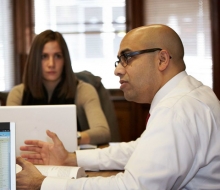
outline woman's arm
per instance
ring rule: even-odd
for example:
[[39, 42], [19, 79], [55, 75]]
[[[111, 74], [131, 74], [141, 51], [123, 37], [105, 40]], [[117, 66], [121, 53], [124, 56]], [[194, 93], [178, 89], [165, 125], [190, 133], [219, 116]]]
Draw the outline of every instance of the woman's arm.
[[24, 86], [25, 85], [21, 84], [19, 85], [18, 85], [12, 88], [8, 95], [7, 99], [6, 106], [13, 106], [20, 105], [22, 104], [22, 100], [24, 88]]
[[[81, 134], [81, 137], [80, 144], [104, 144], [109, 142], [110, 140], [110, 130], [105, 116], [101, 107], [100, 101], [97, 93], [95, 88], [91, 85], [87, 83], [80, 81], [80, 82], [77, 88], [76, 105], [77, 106], [79, 106], [83, 108], [86, 116], [87, 122], [88, 120], [89, 129], [84, 130]], [[83, 117], [80, 113], [76, 113], [79, 114], [78, 117]], [[81, 126], [82, 130], [86, 126]]]

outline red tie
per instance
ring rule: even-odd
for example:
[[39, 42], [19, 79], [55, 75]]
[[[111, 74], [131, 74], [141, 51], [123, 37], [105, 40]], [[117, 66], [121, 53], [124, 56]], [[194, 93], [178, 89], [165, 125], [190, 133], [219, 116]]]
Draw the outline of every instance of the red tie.
[[146, 120], [146, 126], [148, 121], [148, 120], [150, 116], [150, 113], [148, 113]]

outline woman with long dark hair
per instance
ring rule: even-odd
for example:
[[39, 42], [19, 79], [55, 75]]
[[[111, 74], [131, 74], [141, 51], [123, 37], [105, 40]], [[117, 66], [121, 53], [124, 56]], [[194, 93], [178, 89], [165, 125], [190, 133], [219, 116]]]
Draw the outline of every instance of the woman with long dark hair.
[[26, 65], [23, 77], [23, 83], [16, 86], [9, 93], [7, 100], [7, 105], [11, 106], [14, 105], [44, 105], [67, 104], [74, 104], [77, 106], [77, 110], [83, 110], [83, 112], [79, 111], [82, 115], [77, 115], [78, 120], [77, 127], [81, 137], [79, 143], [80, 144], [101, 144], [109, 142], [110, 138], [110, 132], [108, 124], [100, 104], [99, 98], [95, 89], [92, 85], [89, 84], [77, 79], [72, 69], [70, 57], [67, 45], [63, 37], [59, 32], [55, 32], [51, 30], [46, 30], [35, 37], [31, 47], [29, 55], [27, 59]]

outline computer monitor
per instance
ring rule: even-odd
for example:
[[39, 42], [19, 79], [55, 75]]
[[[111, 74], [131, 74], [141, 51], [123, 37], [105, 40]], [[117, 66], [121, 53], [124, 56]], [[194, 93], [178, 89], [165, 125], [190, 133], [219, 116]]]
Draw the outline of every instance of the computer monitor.
[[5, 190], [15, 190], [16, 188], [16, 168], [15, 143], [15, 123], [9, 122], [0, 122], [0, 189]]

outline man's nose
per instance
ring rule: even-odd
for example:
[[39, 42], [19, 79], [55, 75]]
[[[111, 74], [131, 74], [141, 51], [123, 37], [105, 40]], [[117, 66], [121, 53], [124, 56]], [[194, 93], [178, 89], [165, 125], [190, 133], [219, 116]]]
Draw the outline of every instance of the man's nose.
[[116, 68], [115, 66], [114, 74], [117, 76], [119, 76], [125, 74], [125, 68], [120, 64], [118, 64]]

